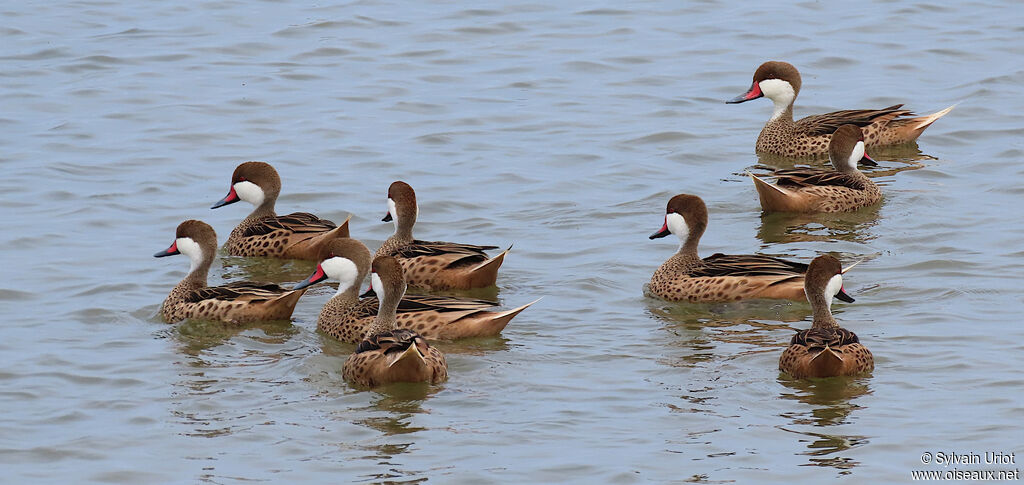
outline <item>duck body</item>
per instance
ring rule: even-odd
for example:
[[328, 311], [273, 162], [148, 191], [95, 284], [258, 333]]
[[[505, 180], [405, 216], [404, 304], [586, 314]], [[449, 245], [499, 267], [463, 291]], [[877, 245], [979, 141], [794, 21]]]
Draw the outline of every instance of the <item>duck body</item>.
[[444, 356], [437, 348], [427, 345], [425, 340], [415, 332], [405, 329], [400, 329], [376, 334], [361, 341], [355, 352], [348, 357], [343, 366], [343, 379], [362, 387], [372, 388], [395, 382], [427, 382], [433, 384], [440, 383], [447, 379], [447, 364]]
[[290, 318], [299, 298], [305, 291], [290, 291], [275, 284], [265, 284], [246, 282], [236, 282], [216, 287], [205, 286], [193, 288], [188, 284], [178, 284], [163, 302], [161, 313], [165, 321], [172, 323], [186, 319], [216, 320], [237, 324], [269, 320], [285, 320]]
[[249, 161], [238, 165], [232, 176], [232, 183], [229, 193], [211, 208], [217, 208], [243, 200], [256, 207], [230, 234], [225, 246], [231, 255], [251, 257], [270, 257], [288, 259], [320, 260], [325, 246], [333, 239], [349, 236], [348, 218], [340, 227], [330, 220], [320, 218], [310, 213], [300, 212], [279, 216], [275, 213], [275, 205], [281, 189], [280, 177], [272, 166], [264, 162]]
[[780, 357], [779, 367], [795, 378], [819, 378], [846, 375], [856, 375], [870, 372], [873, 368], [873, 356], [867, 348], [861, 344], [858, 337], [850, 330], [838, 328], [813, 328], [800, 331], [792, 337], [790, 344]]
[[403, 240], [392, 235], [378, 250], [374, 256], [393, 256], [398, 260], [406, 274], [409, 285], [431, 291], [458, 289], [462, 290], [492, 286], [496, 284], [497, 273], [508, 251], [504, 251], [494, 258], [490, 258], [484, 251], [497, 249], [497, 246], [480, 246], [439, 241]]
[[320, 218], [310, 213], [299, 212], [281, 216], [273, 215], [249, 217], [242, 221], [231, 233], [226, 244], [229, 254], [236, 256], [255, 257], [270, 257], [286, 259], [317, 260], [322, 256], [323, 248], [330, 240], [349, 236], [348, 219], [340, 226], [336, 226], [332, 221]]
[[[398, 306], [396, 317], [398, 327], [412, 329], [428, 340], [452, 340], [475, 337], [485, 337], [498, 335], [512, 319], [532, 303], [507, 311], [488, 311], [495, 305], [489, 301], [453, 297], [422, 295], [405, 295]], [[372, 323], [378, 312], [379, 302], [374, 294], [360, 299], [353, 305], [345, 305], [343, 301], [333, 299], [326, 304], [319, 315], [317, 325], [319, 330], [343, 342], [358, 343]]]
[[852, 124], [863, 129], [867, 146], [891, 145], [911, 142], [917, 139], [926, 128], [952, 110], [953, 106], [926, 116], [917, 116], [899, 104], [880, 109], [845, 110], [810, 116], [794, 121], [793, 106], [801, 85], [801, 77], [796, 68], [789, 63], [777, 61], [769, 61], [761, 65], [754, 74], [754, 82], [747, 92], [727, 102], [740, 103], [766, 96], [775, 103], [775, 111], [758, 136], [755, 149], [759, 152], [791, 157], [811, 157], [825, 154], [832, 135], [839, 126]]
[[216, 320], [232, 323], [246, 323], [255, 321], [289, 319], [299, 298], [306, 290], [288, 290], [275, 284], [244, 282], [235, 282], [215, 287], [207, 286], [208, 272], [215, 256], [217, 244], [215, 231], [207, 223], [189, 219], [178, 226], [175, 242], [166, 250], [156, 253], [156, 258], [185, 253], [191, 260], [190, 273], [174, 287], [163, 303], [161, 313], [165, 321], [171, 323], [186, 319], [201, 319]]
[[756, 298], [790, 299], [800, 301], [804, 299], [803, 288], [803, 275], [808, 265], [760, 255], [726, 255], [719, 253], [703, 259], [677, 253], [658, 268], [651, 278], [648, 288], [652, 295], [670, 301], [709, 302], [733, 301]]

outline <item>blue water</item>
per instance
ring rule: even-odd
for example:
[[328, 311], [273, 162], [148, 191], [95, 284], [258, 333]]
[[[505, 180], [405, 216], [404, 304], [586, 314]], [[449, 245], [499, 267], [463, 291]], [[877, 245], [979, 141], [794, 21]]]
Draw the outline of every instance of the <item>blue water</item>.
[[[0, 464], [11, 482], [79, 483], [406, 482], [470, 483], [815, 482], [841, 477], [858, 484], [908, 481], [912, 470], [947, 470], [921, 461], [923, 452], [1021, 452], [1022, 274], [1021, 161], [1024, 156], [1024, 11], [1014, 2], [976, 2], [945, 6], [907, 2], [809, 3], [652, 2], [616, 4], [501, 2], [486, 4], [384, 2], [304, 6], [274, 2], [8, 4], [0, 10], [0, 170], [4, 282], [0, 286]], [[166, 325], [156, 316], [159, 304], [188, 268], [181, 258], [154, 259], [182, 219], [203, 218], [224, 238], [247, 213], [241, 205], [209, 210], [226, 192], [233, 167], [245, 160], [268, 160], [284, 178], [279, 212], [310, 211], [339, 222], [352, 213], [352, 233], [374, 249], [393, 228], [383, 222], [387, 184], [401, 178], [418, 189], [420, 238], [513, 246], [493, 294], [507, 307], [545, 298], [516, 318], [500, 337], [438, 344], [448, 357], [451, 379], [444, 384], [357, 392], [341, 380], [341, 364], [353, 348], [316, 333], [316, 315], [333, 290], [323, 284], [302, 299], [292, 321], [235, 327], [199, 322]], [[922, 114], [960, 103], [913, 146], [869, 152], [883, 166], [870, 172], [886, 194], [880, 208], [836, 216], [760, 216], [756, 193], [742, 171], [759, 162], [752, 145], [772, 107], [762, 100], [735, 106], [722, 103], [747, 89], [756, 66], [768, 58], [790, 61], [804, 74], [796, 115], [903, 103]], [[777, 371], [777, 358], [794, 330], [810, 325], [808, 305], [766, 301], [724, 305], [670, 304], [642, 297], [641, 286], [676, 247], [669, 239], [649, 241], [671, 196], [682, 191], [703, 196], [711, 212], [701, 254], [760, 252], [802, 260], [830, 251], [847, 263], [866, 258], [844, 281], [856, 303], [835, 305], [837, 318], [874, 352], [877, 367], [871, 376], [813, 382], [790, 380]], [[309, 275], [312, 263], [221, 257], [210, 283], [247, 279], [293, 283]]]

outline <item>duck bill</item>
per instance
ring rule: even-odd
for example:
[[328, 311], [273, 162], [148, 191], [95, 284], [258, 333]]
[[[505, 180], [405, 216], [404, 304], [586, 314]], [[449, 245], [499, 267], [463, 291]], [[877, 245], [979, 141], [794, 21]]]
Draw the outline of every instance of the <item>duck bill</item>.
[[726, 101], [727, 104], [737, 104], [762, 97], [763, 95], [758, 83], [754, 82], [751, 87], [748, 91], [730, 100]]
[[153, 257], [162, 257], [181, 254], [180, 253], [176, 245], [176, 240], [168, 249], [155, 253]]
[[235, 189], [233, 185], [228, 194], [223, 198], [214, 204], [210, 209], [214, 209], [240, 201]]
[[650, 235], [649, 238], [651, 240], [668, 236], [671, 233], [668, 228], [667, 223], [667, 219], [661, 229]]
[[860, 159], [858, 163], [861, 165], [866, 166], [878, 166], [878, 163], [876, 162], [865, 153], [862, 159]]
[[325, 280], [327, 276], [322, 268], [322, 267], [319, 263], [314, 273], [305, 280], [297, 284], [293, 288], [293, 290], [298, 290], [312, 285]]
[[845, 292], [844, 288], [841, 287], [839, 291], [835, 296], [840, 300], [847, 303], [852, 303], [856, 300], [850, 296]]
[[411, 342], [408, 348], [403, 352], [391, 355], [387, 357], [387, 367], [389, 368], [402, 361], [409, 359], [415, 359], [421, 362], [426, 362], [423, 356], [420, 352], [415, 342]]
[[390, 222], [393, 220], [392, 216], [390, 212], [389, 211], [383, 219], [382, 217], [382, 222]]

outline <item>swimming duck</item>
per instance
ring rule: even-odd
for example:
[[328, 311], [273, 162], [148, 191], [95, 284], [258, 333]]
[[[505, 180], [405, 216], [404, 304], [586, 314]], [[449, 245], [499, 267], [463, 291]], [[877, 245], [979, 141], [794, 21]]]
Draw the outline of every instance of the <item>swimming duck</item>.
[[486, 288], [495, 284], [498, 270], [508, 250], [502, 252], [490, 260], [484, 251], [498, 248], [495, 246], [480, 246], [448, 242], [415, 240], [411, 232], [419, 212], [413, 187], [402, 181], [396, 181], [390, 185], [388, 192], [388, 212], [382, 221], [395, 223], [395, 233], [385, 241], [374, 256], [395, 256], [404, 269], [408, 285], [431, 290]]
[[797, 121], [793, 121], [793, 106], [801, 86], [801, 77], [796, 68], [789, 63], [778, 61], [770, 61], [762, 64], [754, 74], [752, 86], [747, 92], [728, 101], [729, 104], [741, 103], [764, 96], [772, 100], [775, 107], [771, 118], [761, 131], [756, 143], [756, 151], [791, 157], [804, 157], [824, 154], [827, 150], [829, 139], [839, 126], [852, 123], [863, 128], [867, 146], [899, 144], [915, 141], [928, 126], [951, 111], [952, 106], [927, 116], [916, 117], [911, 111], [902, 109], [900, 104], [881, 109], [847, 110], [805, 117]]
[[343, 365], [343, 378], [361, 387], [374, 387], [396, 382], [422, 382], [437, 383], [447, 379], [447, 364], [444, 356], [436, 347], [430, 346], [424, 338], [412, 329], [396, 329], [397, 323], [396, 312], [406, 288], [401, 265], [395, 258], [386, 256], [375, 258], [372, 263], [371, 287], [380, 297], [380, 306], [375, 319], [355, 351]]
[[255, 206], [255, 210], [232, 231], [226, 243], [229, 253], [236, 256], [258, 256], [319, 261], [324, 246], [332, 239], [349, 236], [348, 222], [351, 216], [340, 226], [336, 226], [332, 221], [320, 218], [310, 213], [298, 212], [282, 216], [275, 215], [275, 203], [281, 190], [281, 182], [277, 171], [268, 163], [256, 161], [249, 161], [238, 165], [233, 173], [229, 193], [210, 208], [214, 209], [243, 200]]
[[804, 300], [803, 277], [808, 265], [760, 255], [726, 255], [719, 253], [703, 259], [698, 256], [697, 247], [707, 225], [708, 217], [706, 205], [700, 197], [687, 194], [680, 194], [671, 198], [667, 205], [664, 225], [660, 230], [651, 235], [650, 239], [661, 238], [673, 234], [679, 238], [681, 244], [678, 252], [660, 266], [653, 275], [648, 286], [649, 293], [669, 301], [709, 302], [738, 300], [752, 298], [776, 298], [796, 300]]
[[779, 369], [796, 378], [847, 376], [873, 371], [873, 357], [870, 351], [860, 343], [856, 334], [839, 326], [830, 311], [833, 295], [846, 303], [855, 301], [843, 291], [842, 274], [845, 272], [836, 258], [828, 255], [817, 256], [810, 264], [805, 279], [805, 292], [814, 314], [811, 328], [797, 333], [791, 340], [790, 345], [782, 354], [779, 361]]
[[183, 254], [189, 257], [191, 265], [188, 275], [174, 287], [163, 303], [161, 312], [166, 322], [171, 323], [190, 318], [216, 320], [232, 323], [245, 323], [255, 321], [289, 319], [299, 298], [306, 290], [290, 291], [277, 285], [247, 282], [235, 282], [215, 287], [207, 287], [207, 276], [217, 250], [216, 234], [211, 226], [199, 220], [186, 220], [177, 227], [175, 240], [169, 248], [153, 255], [159, 257]]
[[[371, 255], [367, 247], [357, 240], [348, 238], [342, 238], [331, 241], [327, 248], [328, 253], [310, 277], [293, 288], [300, 289], [327, 279], [340, 280], [337, 293], [327, 302], [321, 311], [317, 323], [318, 329], [342, 341], [355, 343], [361, 340], [377, 315], [380, 303], [376, 295], [361, 299], [358, 294], [359, 286], [370, 271]], [[512, 319], [533, 302], [511, 310], [500, 312], [484, 310], [494, 306], [491, 302], [465, 298], [405, 294], [397, 308], [397, 326], [414, 330], [426, 339], [454, 339], [498, 335]]]
[[862, 129], [854, 125], [847, 124], [838, 128], [829, 141], [829, 156], [835, 170], [831, 171], [807, 168], [775, 171], [772, 175], [778, 177], [775, 186], [750, 173], [759, 196], [762, 209], [766, 212], [847, 212], [874, 204], [881, 200], [881, 189], [857, 168], [858, 162], [867, 165], [877, 165], [865, 152], [865, 144]]

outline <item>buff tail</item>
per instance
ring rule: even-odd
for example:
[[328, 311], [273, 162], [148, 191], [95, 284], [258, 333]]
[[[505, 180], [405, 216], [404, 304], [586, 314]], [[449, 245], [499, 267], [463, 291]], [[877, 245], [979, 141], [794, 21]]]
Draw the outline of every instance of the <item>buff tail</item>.
[[525, 309], [539, 301], [540, 297], [538, 299], [514, 309], [502, 312], [485, 312], [481, 317], [473, 321], [470, 331], [466, 336], [480, 337], [485, 336], [493, 336], [498, 334], [509, 324], [511, 320]]
[[803, 209], [803, 201], [790, 191], [768, 182], [760, 178], [749, 172], [746, 172], [752, 179], [759, 196], [761, 207], [764, 212], [801, 212]]
[[824, 350], [819, 353], [811, 359], [808, 365], [809, 377], [832, 377], [842, 375], [844, 362], [842, 356], [826, 345]]
[[510, 251], [511, 246], [493, 258], [483, 262], [469, 270], [469, 288], [479, 288], [491, 286], [496, 284], [498, 270], [502, 264], [505, 256]]

